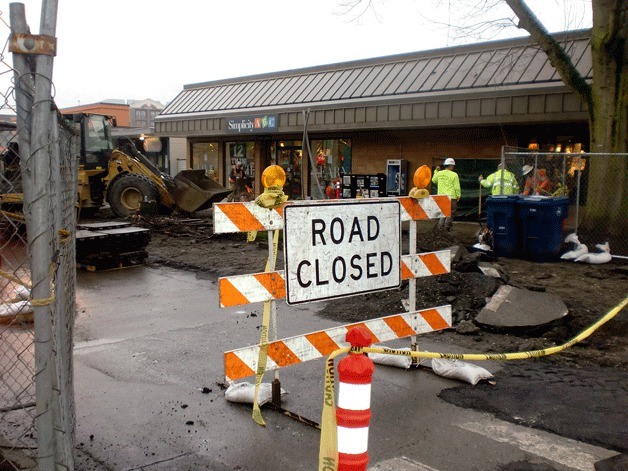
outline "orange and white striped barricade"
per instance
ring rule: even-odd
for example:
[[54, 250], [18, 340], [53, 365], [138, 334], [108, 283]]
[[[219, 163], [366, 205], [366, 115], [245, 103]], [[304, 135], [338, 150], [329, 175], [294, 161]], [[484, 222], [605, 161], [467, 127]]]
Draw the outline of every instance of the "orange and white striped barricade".
[[368, 437], [371, 414], [370, 404], [372, 375], [374, 371], [374, 365], [372, 361], [366, 354], [355, 352], [354, 349], [358, 347], [363, 348], [371, 345], [371, 336], [363, 328], [357, 327], [350, 330], [347, 334], [346, 339], [351, 345], [352, 349], [348, 355], [338, 362], [339, 381], [338, 400], [336, 411], [338, 459], [338, 471], [366, 471], [369, 460], [368, 449]]
[[[256, 274], [222, 278], [219, 283], [220, 287], [220, 305], [224, 307], [259, 302], [271, 302], [270, 338], [268, 345], [268, 362], [265, 369], [278, 369], [283, 366], [304, 360], [295, 360], [298, 356], [289, 354], [290, 348], [282, 349], [283, 341], [277, 340], [276, 327], [275, 300], [285, 298], [288, 284], [284, 278], [284, 273], [271, 267], [267, 272]], [[411, 254], [398, 262], [400, 266], [400, 279], [410, 279], [411, 285], [415, 277], [448, 273], [450, 269], [450, 257], [448, 251], [443, 251], [416, 255], [416, 225], [412, 225], [415, 221], [432, 219], [449, 216], [451, 208], [449, 196], [434, 196], [424, 198], [398, 197], [399, 205], [398, 217], [400, 222], [411, 221]], [[262, 231], [268, 231], [270, 239], [274, 231], [284, 229], [284, 210], [287, 205], [312, 204], [291, 202], [268, 208], [262, 207], [254, 202], [214, 203], [214, 233], [223, 233]], [[229, 382], [255, 373], [258, 366], [257, 357], [261, 351], [259, 345], [225, 353], [225, 374]], [[329, 352], [336, 348], [336, 341], [331, 341], [335, 348], [319, 350], [312, 346], [304, 345], [305, 350], [317, 351], [319, 358], [322, 350]], [[409, 329], [405, 336], [435, 330], [431, 327], [426, 330], [417, 330]], [[451, 313], [449, 306], [447, 319], [440, 328], [451, 326]], [[380, 200], [390, 202], [391, 198], [369, 199], [373, 204]], [[269, 260], [274, 255], [269, 246]], [[400, 338], [397, 334], [386, 339]], [[277, 371], [274, 378], [278, 384]], [[412, 309], [409, 315], [417, 314]], [[438, 312], [438, 308], [430, 311]]]
[[[280, 270], [272, 272], [264, 272], [245, 275], [228, 276], [219, 278], [219, 299], [220, 307], [228, 307], [266, 301], [284, 299], [286, 298], [284, 271]], [[445, 274], [450, 272], [450, 250], [445, 250], [411, 255], [402, 255], [401, 260], [401, 280], [408, 280], [415, 278]]]
[[[328, 356], [331, 352], [347, 346], [346, 336], [349, 330], [355, 327], [362, 327], [369, 335], [373, 344], [449, 328], [452, 322], [452, 313], [450, 304], [438, 307], [403, 313], [337, 327], [269, 342], [267, 349], [268, 356], [266, 370], [275, 370]], [[257, 370], [260, 345], [254, 345], [225, 352], [224, 356], [225, 372], [225, 381], [229, 383], [255, 374]]]
[[[261, 207], [254, 202], [233, 202], [229, 203], [215, 203], [213, 207], [214, 233], [229, 233], [257, 231], [279, 230], [283, 228], [283, 209], [286, 204], [304, 204], [302, 203], [285, 203], [277, 208], [269, 209]], [[433, 195], [419, 200], [409, 197], [398, 197], [401, 207], [400, 222], [436, 219], [451, 215], [451, 206], [450, 197], [443, 195]], [[366, 200], [369, 201], [376, 201], [380, 198]], [[389, 201], [390, 197], [385, 199]]]

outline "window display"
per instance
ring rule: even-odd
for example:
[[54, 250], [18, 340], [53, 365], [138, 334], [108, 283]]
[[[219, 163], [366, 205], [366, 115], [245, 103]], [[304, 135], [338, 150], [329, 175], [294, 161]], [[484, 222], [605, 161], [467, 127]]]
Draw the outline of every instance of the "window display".
[[351, 141], [347, 139], [331, 139], [329, 140], [312, 140], [311, 145], [312, 151], [315, 155], [316, 168], [312, 171], [312, 177], [316, 176], [325, 192], [325, 196], [330, 199], [341, 198], [342, 176], [351, 173]]
[[205, 142], [201, 143], [192, 143], [192, 169], [204, 169], [207, 175], [214, 180], [218, 180], [219, 156], [219, 144], [216, 142]]
[[[314, 179], [317, 178], [324, 193], [323, 198], [335, 199], [342, 197], [342, 176], [349, 173], [351, 169], [351, 142], [347, 139], [338, 139], [320, 140], [315, 139], [309, 142], [314, 156], [312, 166], [304, 159], [302, 141], [277, 141], [271, 143], [268, 165], [278, 164], [286, 171], [286, 184], [283, 191], [292, 199], [300, 199], [304, 196], [313, 195], [312, 188], [315, 184]], [[302, 181], [302, 165], [306, 165], [305, 171], [309, 170], [310, 188], [303, 188]]]
[[284, 170], [286, 174], [286, 183], [284, 187], [284, 193], [291, 199], [300, 199], [302, 196], [302, 183], [301, 170], [303, 153], [301, 141], [280, 141], [271, 145], [271, 164], [276, 164], [281, 166]]
[[255, 176], [254, 153], [254, 142], [230, 142], [226, 143], [226, 149], [229, 160], [229, 164], [227, 168], [229, 185], [233, 192], [228, 199], [230, 201], [252, 201], [255, 197], [253, 189]]

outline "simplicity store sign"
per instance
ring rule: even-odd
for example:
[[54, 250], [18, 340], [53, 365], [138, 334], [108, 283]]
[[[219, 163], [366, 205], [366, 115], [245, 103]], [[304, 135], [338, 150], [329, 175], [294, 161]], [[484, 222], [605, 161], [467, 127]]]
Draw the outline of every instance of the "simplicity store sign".
[[307, 204], [292, 204], [284, 207], [284, 249], [285, 259], [286, 297], [289, 305], [320, 300], [324, 300], [399, 287], [401, 282], [400, 257], [400, 203], [392, 199], [367, 202], [358, 202]]
[[227, 133], [248, 133], [271, 132], [277, 131], [277, 115], [263, 115], [261, 116], [252, 116], [233, 118], [227, 120]]

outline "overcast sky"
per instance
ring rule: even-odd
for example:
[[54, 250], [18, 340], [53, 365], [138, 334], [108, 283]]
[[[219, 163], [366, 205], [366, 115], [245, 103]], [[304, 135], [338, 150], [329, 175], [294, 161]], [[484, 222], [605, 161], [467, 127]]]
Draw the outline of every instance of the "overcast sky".
[[[460, 38], [447, 24], [469, 15], [460, 4], [476, 4], [478, 0], [374, 0], [376, 12], [368, 11], [356, 20], [356, 13], [343, 14], [342, 0], [224, 0], [220, 1], [180, 0], [58, 0], [57, 34], [58, 44], [54, 66], [55, 102], [61, 107], [92, 103], [108, 99], [137, 99], [152, 98], [165, 104], [176, 96], [186, 84], [264, 73], [476, 42], [476, 38]], [[542, 18], [549, 31], [591, 27], [590, 0], [528, 0], [529, 7]], [[28, 24], [35, 35], [40, 32], [41, 0], [24, 0]], [[4, 43], [9, 34], [9, 2], [2, 0], [0, 6], [4, 23], [0, 23], [4, 60], [10, 66], [13, 60]], [[7, 65], [2, 65], [0, 88], [3, 93], [10, 87]], [[507, 8], [494, 8], [484, 18], [513, 16]], [[497, 37], [511, 37], [525, 35], [523, 31], [512, 28]]]

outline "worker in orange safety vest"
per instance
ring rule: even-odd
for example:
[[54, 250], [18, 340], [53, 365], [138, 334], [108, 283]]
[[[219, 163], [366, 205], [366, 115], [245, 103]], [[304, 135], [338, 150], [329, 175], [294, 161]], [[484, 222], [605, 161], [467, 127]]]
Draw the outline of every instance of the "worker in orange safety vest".
[[523, 167], [523, 175], [529, 174], [526, 179], [523, 192], [524, 195], [543, 195], [547, 196], [551, 194], [554, 186], [551, 180], [547, 176], [546, 169], [538, 169], [536, 173], [536, 178], [531, 172], [532, 168], [529, 164]]

